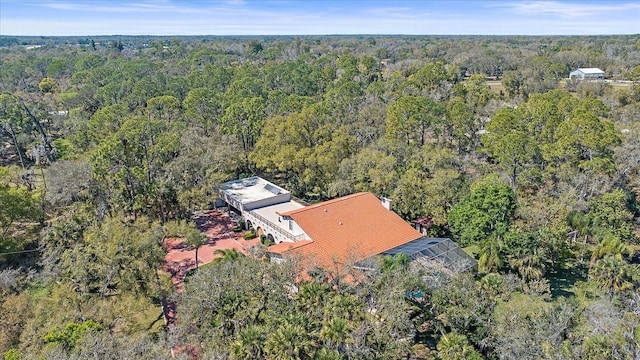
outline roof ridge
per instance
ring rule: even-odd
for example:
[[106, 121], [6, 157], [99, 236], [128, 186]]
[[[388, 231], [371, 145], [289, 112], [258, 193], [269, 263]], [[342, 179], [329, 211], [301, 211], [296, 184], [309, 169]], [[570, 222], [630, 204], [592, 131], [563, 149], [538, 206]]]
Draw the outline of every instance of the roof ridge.
[[306, 206], [302, 208], [289, 211], [281, 214], [284, 216], [288, 216], [310, 210], [316, 209], [316, 208], [344, 201], [361, 196], [369, 194], [375, 196], [375, 194], [368, 192], [360, 192], [329, 200], [319, 203]]

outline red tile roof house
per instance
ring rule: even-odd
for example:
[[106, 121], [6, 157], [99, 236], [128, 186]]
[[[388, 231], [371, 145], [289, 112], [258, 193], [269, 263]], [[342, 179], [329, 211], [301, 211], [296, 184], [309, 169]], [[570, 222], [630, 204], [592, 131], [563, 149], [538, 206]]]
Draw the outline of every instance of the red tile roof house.
[[247, 225], [275, 242], [266, 252], [273, 261], [283, 261], [287, 256], [299, 259], [304, 263], [303, 268], [310, 270], [317, 268], [336, 273], [345, 272], [345, 267], [360, 266], [366, 267], [367, 260], [377, 255], [393, 255], [404, 253], [414, 260], [442, 261], [447, 265], [462, 269], [467, 269], [475, 266], [476, 262], [452, 241], [444, 238], [429, 238], [424, 236], [391, 210], [391, 201], [385, 198], [379, 199], [374, 194], [366, 192], [354, 194], [312, 205], [305, 206], [293, 200], [289, 192], [259, 177], [252, 177], [222, 184], [220, 188], [221, 197], [229, 206], [242, 215]]

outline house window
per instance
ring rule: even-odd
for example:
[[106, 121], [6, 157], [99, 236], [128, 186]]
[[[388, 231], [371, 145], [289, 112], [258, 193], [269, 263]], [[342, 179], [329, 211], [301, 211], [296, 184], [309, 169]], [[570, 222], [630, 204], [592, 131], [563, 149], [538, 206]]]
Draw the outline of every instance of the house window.
[[293, 230], [293, 222], [291, 219], [289, 222], [289, 230]]

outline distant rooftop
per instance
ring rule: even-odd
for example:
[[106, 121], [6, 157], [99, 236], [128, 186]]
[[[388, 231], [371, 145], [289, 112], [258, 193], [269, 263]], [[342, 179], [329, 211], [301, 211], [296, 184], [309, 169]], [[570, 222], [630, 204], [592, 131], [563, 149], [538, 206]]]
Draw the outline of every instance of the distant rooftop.
[[598, 68], [579, 68], [578, 70], [585, 74], [595, 74], [604, 73], [604, 71]]
[[256, 176], [227, 182], [220, 185], [220, 190], [228, 196], [240, 203], [244, 205], [258, 201], [271, 198], [281, 194], [289, 194], [288, 191], [268, 181]]

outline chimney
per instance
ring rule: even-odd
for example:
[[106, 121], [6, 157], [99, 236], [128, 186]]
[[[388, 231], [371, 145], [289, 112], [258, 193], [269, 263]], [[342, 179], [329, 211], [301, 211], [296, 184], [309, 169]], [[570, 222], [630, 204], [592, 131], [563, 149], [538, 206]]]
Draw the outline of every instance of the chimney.
[[391, 199], [385, 197], [381, 197], [381, 202], [383, 207], [388, 210], [391, 210]]

